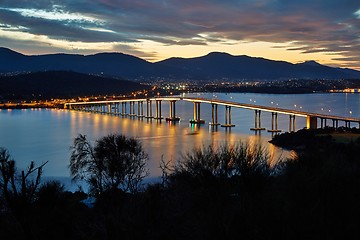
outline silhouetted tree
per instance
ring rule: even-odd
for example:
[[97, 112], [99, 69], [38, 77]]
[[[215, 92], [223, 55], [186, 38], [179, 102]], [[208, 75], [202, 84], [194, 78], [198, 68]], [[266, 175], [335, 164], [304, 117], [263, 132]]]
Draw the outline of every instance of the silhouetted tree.
[[70, 160], [70, 172], [74, 180], [83, 179], [89, 183], [91, 193], [96, 195], [108, 190], [120, 189], [124, 191], [133, 193], [139, 190], [141, 181], [147, 176], [148, 171], [145, 167], [149, 156], [143, 151], [141, 143], [136, 139], [117, 134], [111, 134], [96, 141], [95, 146], [92, 146], [86, 138], [86, 136], [81, 134], [74, 139]]
[[48, 162], [36, 167], [33, 161], [30, 164], [27, 169], [19, 174], [16, 168], [15, 161], [11, 157], [7, 149], [0, 147], [0, 187], [2, 203], [4, 210], [9, 210], [19, 222], [27, 239], [33, 239], [33, 235], [27, 220], [27, 216], [32, 204], [36, 199], [36, 194], [39, 187], [44, 165]]
[[182, 159], [174, 168], [174, 174], [183, 173], [185, 172], [193, 176], [198, 176], [209, 175], [226, 178], [239, 177], [244, 177], [257, 174], [264, 175], [269, 175], [271, 171], [268, 161], [269, 159], [269, 153], [261, 146], [256, 145], [252, 146], [246, 143], [241, 142], [233, 145], [223, 145], [218, 148], [217, 149], [210, 145], [208, 147], [196, 148], [185, 154]]

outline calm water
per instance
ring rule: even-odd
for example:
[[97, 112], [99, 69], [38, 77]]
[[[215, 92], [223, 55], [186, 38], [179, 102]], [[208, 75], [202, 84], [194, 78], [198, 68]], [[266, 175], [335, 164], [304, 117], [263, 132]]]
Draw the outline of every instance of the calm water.
[[[121, 117], [63, 110], [28, 109], [24, 110], [0, 110], [0, 146], [6, 147], [18, 164], [19, 168], [23, 168], [32, 160], [39, 164], [46, 161], [50, 161], [45, 168], [44, 175], [56, 177], [69, 177], [68, 165], [70, 152], [69, 148], [74, 138], [79, 134], [85, 134], [93, 143], [97, 139], [110, 133], [121, 133], [128, 136], [136, 137], [142, 141], [144, 147], [150, 158], [149, 167], [151, 176], [160, 176], [159, 163], [162, 157], [166, 160], [177, 160], [186, 151], [190, 150], [195, 146], [214, 144], [216, 145], [228, 142], [248, 141], [252, 144], [259, 143], [268, 147], [275, 160], [284, 153], [279, 149], [266, 142], [271, 139], [271, 133], [264, 131], [259, 135], [249, 130], [254, 124], [254, 111], [232, 108], [232, 122], [237, 126], [229, 130], [219, 127], [217, 131], [212, 130], [207, 124], [211, 119], [211, 105], [201, 104], [201, 116], [207, 123], [200, 126], [190, 126], [188, 120], [192, 118], [193, 110], [192, 103], [181, 101], [176, 103], [177, 116], [182, 119], [179, 123], [170, 125], [164, 121], [160, 122], [125, 118]], [[322, 94], [284, 95], [239, 93], [223, 94], [204, 93], [185, 95], [210, 98], [217, 98], [227, 100], [292, 109], [301, 109], [305, 111], [324, 113], [342, 116], [350, 116], [360, 118], [360, 94], [348, 94], [342, 93]], [[262, 126], [268, 129], [271, 128], [271, 114], [262, 112]], [[289, 116], [279, 115], [279, 129], [288, 130]], [[162, 115], [167, 118], [169, 110], [169, 104], [164, 101], [162, 105]], [[296, 118], [296, 129], [304, 128], [305, 124], [305, 118]], [[219, 105], [219, 122], [224, 123], [224, 108]]]

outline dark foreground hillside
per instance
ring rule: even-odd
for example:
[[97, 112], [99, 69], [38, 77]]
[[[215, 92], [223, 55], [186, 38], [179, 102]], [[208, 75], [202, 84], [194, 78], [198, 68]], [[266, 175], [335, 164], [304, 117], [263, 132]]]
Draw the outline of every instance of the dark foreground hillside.
[[125, 80], [110, 78], [94, 75], [63, 71], [48, 71], [44, 72], [30, 73], [12, 76], [0, 76], [0, 96], [5, 99], [38, 99], [61, 98], [66, 98], [82, 96], [112, 95], [113, 94], [122, 94], [143, 89], [146, 87], [134, 82]]
[[[251, 148], [245, 144], [239, 144], [235, 146], [225, 146], [215, 149], [210, 146], [195, 150], [187, 155], [175, 166], [162, 163], [163, 174], [162, 183], [150, 185], [141, 191], [124, 192], [118, 188], [104, 189], [96, 183], [96, 175], [92, 177], [93, 188], [100, 190], [92, 196], [97, 200], [91, 208], [80, 201], [87, 197], [85, 193], [79, 192], [73, 193], [67, 192], [57, 183], [48, 183], [39, 188], [31, 199], [20, 194], [9, 204], [4, 201], [0, 201], [0, 239], [192, 239], [360, 239], [360, 160], [358, 156], [358, 147], [353, 144], [345, 144], [326, 146], [320, 149], [303, 149], [297, 160], [282, 162], [273, 167], [267, 166], [268, 154], [260, 147]], [[113, 151], [106, 153], [102, 149], [111, 149], [99, 143], [94, 150], [104, 156], [115, 156]], [[85, 155], [76, 155], [77, 159]], [[85, 170], [93, 172], [94, 168]]]

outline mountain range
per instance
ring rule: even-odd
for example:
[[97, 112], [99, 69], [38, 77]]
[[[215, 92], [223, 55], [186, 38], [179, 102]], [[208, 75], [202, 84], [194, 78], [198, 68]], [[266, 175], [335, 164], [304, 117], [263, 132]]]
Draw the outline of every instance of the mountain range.
[[145, 80], [162, 78], [176, 80], [215, 80], [219, 79], [240, 80], [258, 80], [291, 79], [295, 78], [300, 79], [360, 79], [360, 72], [352, 69], [330, 67], [311, 61], [295, 64], [283, 61], [277, 61], [261, 58], [250, 57], [244, 55], [234, 56], [227, 53], [213, 52], [201, 57], [189, 58], [171, 58], [158, 62], [152, 63], [140, 58], [134, 56], [121, 53], [100, 53], [92, 55], [62, 54], [32, 55], [25, 55], [6, 48], [0, 48], [0, 74], [19, 72], [60, 71], [72, 71], [82, 73], [103, 75], [122, 78], [132, 80]]

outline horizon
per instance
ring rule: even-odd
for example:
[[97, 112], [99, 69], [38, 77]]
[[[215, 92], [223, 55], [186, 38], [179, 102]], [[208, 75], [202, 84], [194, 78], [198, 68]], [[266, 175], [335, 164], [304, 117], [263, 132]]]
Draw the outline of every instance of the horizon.
[[[121, 54], [139, 58], [140, 59], [144, 60], [151, 63], [155, 63], [159, 62], [173, 58], [189, 59], [193, 58], [197, 58], [204, 57], [211, 54], [215, 53], [226, 54], [235, 57], [241, 57], [241, 56], [253, 58], [257, 58], [269, 60], [274, 61], [279, 61], [292, 63], [284, 60], [278, 60], [261, 57], [250, 56], [245, 54], [235, 55], [232, 54], [227, 52], [216, 52], [218, 51], [209, 52], [203, 55], [191, 57], [185, 57], [171, 56], [165, 59], [163, 59], [155, 61], [150, 61], [144, 58], [139, 57], [134, 55], [122, 52], [109, 51], [107, 52], [97, 52], [86, 54], [76, 53], [56, 52], [52, 53], [32, 54], [27, 54], [17, 51], [13, 49], [2, 46], [0, 46], [0, 48], [8, 49], [9, 50], [27, 56], [36, 56], [49, 55], [64, 54], [73, 55], [90, 56], [100, 54]], [[315, 62], [324, 66], [337, 67], [324, 64], [322, 64], [315, 60], [309, 59], [311, 60], [305, 60], [300, 62], [294, 63], [292, 64], [299, 64], [309, 62]], [[355, 71], [360, 71], [354, 68], [346, 68], [348, 69], [357, 70]], [[345, 70], [345, 67], [341, 67], [344, 68]]]
[[0, 7], [0, 40], [4, 46], [27, 55], [38, 55], [59, 53], [87, 55], [102, 52], [119, 52], [138, 57], [151, 62], [156, 62], [173, 57], [190, 58], [205, 55], [212, 52], [225, 52], [235, 56], [243, 55], [293, 63], [298, 63], [312, 60], [324, 65], [335, 67], [343, 67], [360, 70], [360, 44], [359, 40], [360, 26], [360, 4], [356, 0], [336, 1], [288, 1], [284, 0], [228, 1], [195, 2], [191, 1], [150, 0], [145, 2], [136, 0], [97, 0], [93, 1], [83, 0], [27, 1], [23, 0], [15, 1], [5, 0]]

